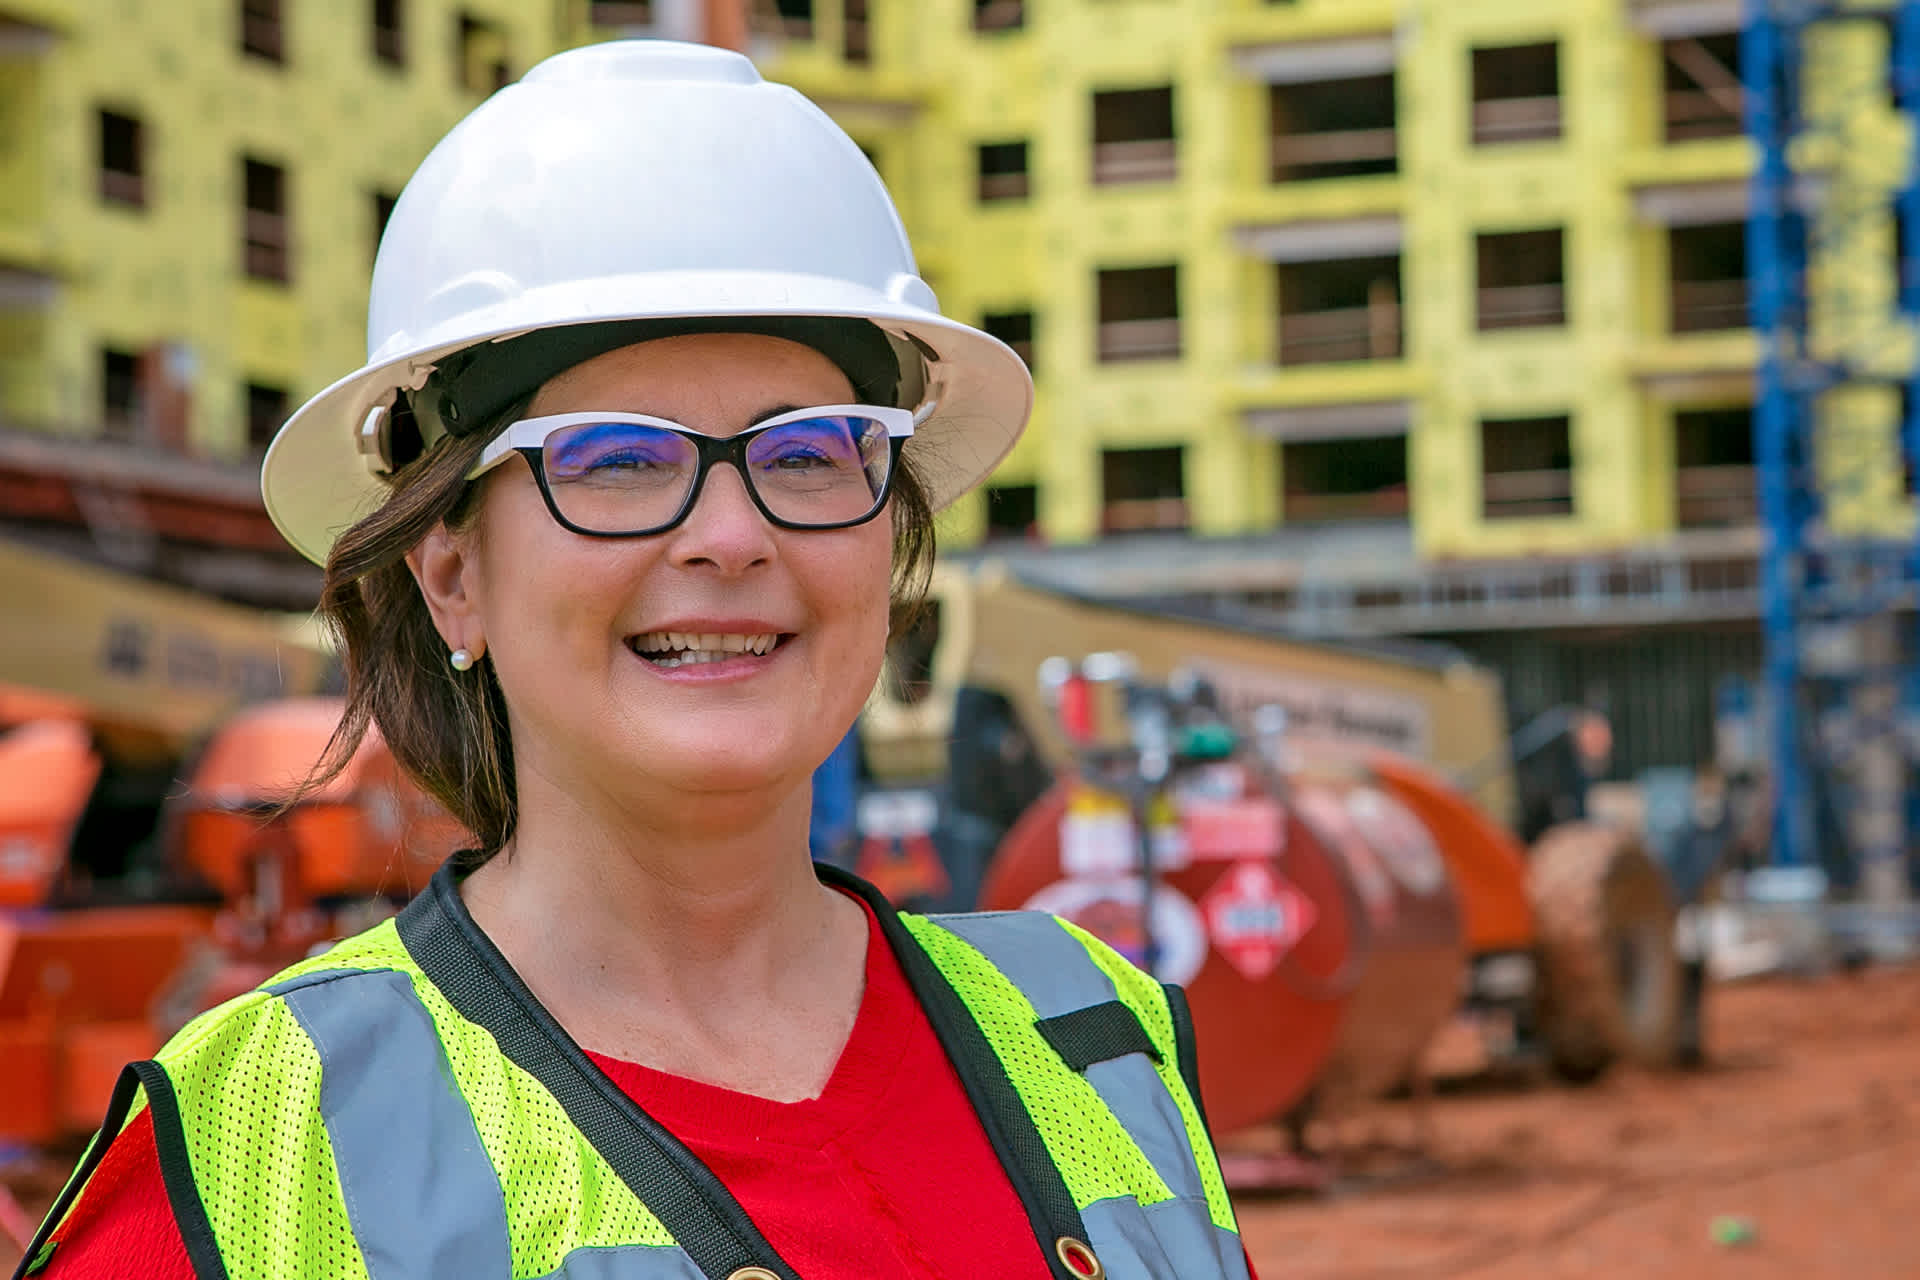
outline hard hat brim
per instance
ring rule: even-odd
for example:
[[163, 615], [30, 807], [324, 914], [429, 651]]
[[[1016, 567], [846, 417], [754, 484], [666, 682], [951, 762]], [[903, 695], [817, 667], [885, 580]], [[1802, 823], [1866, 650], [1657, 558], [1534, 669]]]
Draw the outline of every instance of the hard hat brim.
[[[390, 342], [365, 367], [331, 385], [303, 405], [277, 433], [262, 462], [262, 491], [268, 514], [288, 542], [306, 558], [323, 566], [337, 536], [379, 507], [392, 492], [359, 449], [359, 428], [373, 408], [389, 403], [396, 388], [417, 389], [434, 363], [468, 347], [554, 325], [616, 320], [742, 316], [840, 316], [868, 319], [885, 330], [911, 338], [932, 353], [939, 403], [906, 447], [936, 512], [980, 484], [1013, 448], [1032, 411], [1034, 385], [1022, 359], [1001, 341], [933, 311], [844, 282], [814, 277], [771, 278], [766, 274], [700, 272], [618, 278], [520, 293], [463, 315], [444, 336], [429, 332], [407, 343]], [[634, 294], [666, 295], [656, 307]]]

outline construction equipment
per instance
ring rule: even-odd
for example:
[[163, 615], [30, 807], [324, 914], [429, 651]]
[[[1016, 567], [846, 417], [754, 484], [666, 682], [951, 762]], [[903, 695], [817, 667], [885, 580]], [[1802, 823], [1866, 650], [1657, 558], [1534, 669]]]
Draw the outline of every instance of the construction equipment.
[[[1491, 1057], [1542, 1056], [1569, 1079], [1590, 1079], [1621, 1058], [1664, 1063], [1680, 1056], [1684, 1006], [1672, 898], [1658, 864], [1626, 833], [1588, 822], [1552, 828], [1529, 850], [1516, 833], [1517, 804], [1498, 683], [1446, 650], [1344, 648], [1190, 617], [1094, 603], [982, 568], [944, 566], [933, 587], [930, 628], [897, 631], [897, 671], [868, 705], [862, 737], [873, 785], [861, 806], [890, 820], [864, 843], [860, 871], [890, 871], [916, 846], [957, 890], [938, 906], [1043, 907], [1073, 919], [1188, 986], [1205, 1042], [1202, 1086], [1221, 1129], [1280, 1115], [1309, 1097], [1372, 1094], [1404, 1082], [1436, 1027], [1458, 1009], [1470, 1018]], [[1129, 659], [1091, 685], [1131, 689], [1136, 699], [1175, 676], [1210, 691], [1217, 719], [1251, 743], [1257, 717], [1284, 724], [1283, 749], [1255, 770], [1245, 760], [1188, 760], [1151, 783], [1126, 771], [1164, 748], [1076, 742], [1039, 674], [1048, 657], [1120, 651]], [[1144, 872], [1134, 849], [1180, 851]], [[1221, 781], [1226, 764], [1242, 771], [1238, 790]], [[903, 832], [901, 814], [919, 812], [922, 829]]]
[[316, 763], [342, 712], [339, 699], [302, 696], [321, 683], [329, 658], [294, 623], [26, 549], [0, 544], [0, 585], [9, 599], [34, 601], [33, 610], [0, 611], [0, 680], [0, 721], [0, 1141], [42, 1145], [93, 1129], [123, 1063], [149, 1056], [187, 1018], [402, 900], [459, 841], [457, 827], [405, 781], [376, 737], [337, 780], [283, 812], [283, 801]]

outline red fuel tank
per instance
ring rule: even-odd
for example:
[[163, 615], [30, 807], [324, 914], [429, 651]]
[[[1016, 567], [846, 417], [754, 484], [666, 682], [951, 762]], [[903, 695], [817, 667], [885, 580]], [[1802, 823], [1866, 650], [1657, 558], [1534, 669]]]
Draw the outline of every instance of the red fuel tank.
[[[1307, 1095], [1331, 1054], [1365, 962], [1362, 927], [1354, 913], [1359, 897], [1341, 861], [1297, 814], [1253, 787], [1236, 766], [1222, 766], [1201, 791], [1184, 793], [1148, 820], [1156, 873], [1151, 899], [1153, 972], [1185, 987], [1194, 1014], [1203, 1098], [1216, 1135], [1279, 1117]], [[1146, 961], [1137, 829], [1123, 800], [1075, 780], [1059, 783], [1022, 816], [1002, 843], [987, 875], [980, 904], [983, 909], [1042, 909], [1063, 916], [1099, 936], [1138, 964]]]

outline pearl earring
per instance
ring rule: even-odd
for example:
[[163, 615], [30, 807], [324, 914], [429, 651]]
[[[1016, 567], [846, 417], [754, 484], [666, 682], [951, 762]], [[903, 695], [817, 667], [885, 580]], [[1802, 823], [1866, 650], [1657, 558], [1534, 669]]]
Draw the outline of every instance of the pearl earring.
[[465, 648], [456, 648], [449, 656], [450, 665], [457, 671], [464, 672], [472, 668], [475, 660], [473, 654]]

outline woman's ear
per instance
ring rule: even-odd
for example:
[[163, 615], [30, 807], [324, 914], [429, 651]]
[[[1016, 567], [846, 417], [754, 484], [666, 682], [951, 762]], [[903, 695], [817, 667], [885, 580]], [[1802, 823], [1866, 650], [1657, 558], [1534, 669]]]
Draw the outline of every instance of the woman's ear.
[[465, 650], [477, 658], [485, 651], [484, 625], [479, 612], [477, 541], [470, 532], [454, 532], [441, 522], [406, 556], [406, 562], [418, 585], [435, 627], [450, 650]]

